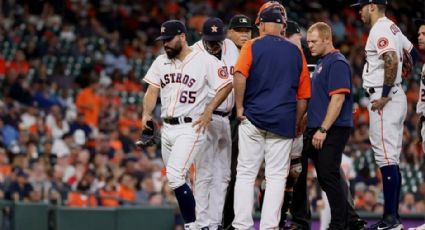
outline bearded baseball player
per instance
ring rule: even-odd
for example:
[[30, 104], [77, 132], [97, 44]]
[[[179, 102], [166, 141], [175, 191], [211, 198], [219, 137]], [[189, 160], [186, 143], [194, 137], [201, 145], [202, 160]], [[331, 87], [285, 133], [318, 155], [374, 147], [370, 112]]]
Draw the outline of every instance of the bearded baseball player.
[[[185, 229], [196, 229], [195, 201], [192, 191], [185, 181], [187, 172], [197, 154], [204, 148], [207, 141], [207, 136], [205, 129], [209, 126], [213, 112], [225, 99], [232, 90], [232, 81], [220, 61], [204, 52], [194, 50], [188, 47], [186, 39], [186, 28], [182, 22], [175, 20], [171, 20], [162, 24], [160, 36], [156, 39], [163, 42], [165, 53], [157, 57], [143, 80], [150, 84], [144, 97], [143, 108], [142, 130], [150, 128], [147, 123], [152, 120], [152, 114], [159, 94], [161, 99], [161, 117], [164, 123], [161, 136], [162, 152], [163, 160], [166, 166], [166, 173], [169, 185], [174, 190], [185, 225]], [[211, 88], [217, 92], [211, 100], [210, 93]]]
[[371, 26], [365, 49], [366, 55], [366, 61], [362, 75], [363, 81], [363, 87], [369, 95], [370, 99], [370, 103], [368, 107], [370, 118], [369, 136], [375, 156], [376, 163], [380, 168], [382, 176], [384, 199], [384, 213], [382, 219], [368, 228], [372, 230], [399, 229], [403, 229], [398, 213], [398, 206], [402, 179], [399, 166], [399, 161], [402, 145], [404, 122], [407, 110], [407, 105], [406, 96], [401, 86], [402, 76], [401, 77], [402, 69], [403, 49], [411, 51], [413, 46], [394, 23], [389, 19], [385, 15], [387, 0], [360, 0], [352, 6], [359, 8], [361, 19], [365, 24]]
[[[223, 208], [228, 184], [230, 180], [230, 173], [231, 151], [232, 145], [229, 117], [234, 105], [234, 94], [232, 91], [218, 108], [213, 112], [212, 119], [207, 131], [207, 137], [208, 143], [205, 151], [195, 159], [196, 170], [195, 189], [195, 194], [197, 222], [198, 227], [202, 230], [213, 229], [222, 229], [222, 225]], [[192, 46], [195, 51], [200, 51], [212, 56], [224, 64], [223, 68], [227, 70], [231, 79], [233, 78], [234, 66], [239, 55], [239, 51], [235, 45], [231, 40], [225, 38], [224, 25], [221, 19], [217, 18], [208, 18], [203, 25], [202, 39]], [[210, 89], [210, 98], [216, 94], [216, 90]]]

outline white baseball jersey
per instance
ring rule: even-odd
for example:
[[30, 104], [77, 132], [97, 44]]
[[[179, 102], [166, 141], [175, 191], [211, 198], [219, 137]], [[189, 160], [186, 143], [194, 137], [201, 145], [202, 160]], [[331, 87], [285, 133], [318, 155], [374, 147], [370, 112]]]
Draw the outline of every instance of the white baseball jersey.
[[200, 116], [204, 112], [205, 104], [209, 101], [208, 94], [210, 89], [218, 91], [232, 81], [220, 61], [215, 58], [200, 51], [192, 50], [183, 61], [176, 59], [171, 60], [164, 54], [157, 57], [144, 77], [144, 81], [155, 87], [160, 88], [161, 108], [161, 117], [178, 117], [189, 116], [195, 118]]
[[422, 68], [421, 76], [420, 81], [420, 88], [419, 97], [417, 105], [417, 113], [425, 115], [425, 63]]
[[[225, 39], [223, 42], [222, 51], [221, 61], [223, 62], [225, 68], [228, 72], [230, 77], [233, 79], [234, 70], [234, 66], [239, 56], [239, 51], [235, 44], [229, 39]], [[216, 110], [224, 112], [230, 112], [233, 108], [235, 101], [233, 90], [223, 102]], [[209, 54], [206, 50], [202, 41], [203, 40], [200, 40], [193, 45], [194, 50], [199, 50]], [[209, 95], [211, 98], [215, 96], [215, 92], [214, 90], [210, 90]]]
[[413, 47], [412, 43], [403, 35], [398, 27], [390, 20], [386, 17], [381, 17], [371, 28], [365, 49], [366, 53], [366, 62], [363, 71], [363, 88], [376, 87], [382, 87], [384, 80], [384, 61], [381, 56], [384, 53], [388, 51], [396, 51], [399, 62], [395, 84], [401, 83], [402, 79], [401, 77], [402, 65], [403, 49], [410, 51]]

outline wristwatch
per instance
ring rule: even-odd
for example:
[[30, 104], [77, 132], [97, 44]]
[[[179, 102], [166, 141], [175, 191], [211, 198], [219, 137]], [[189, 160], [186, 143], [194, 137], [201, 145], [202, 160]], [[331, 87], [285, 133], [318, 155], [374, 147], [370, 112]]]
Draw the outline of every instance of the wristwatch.
[[322, 127], [321, 127], [317, 130], [319, 130], [319, 132], [323, 133], [327, 133], [327, 129], [326, 129]]

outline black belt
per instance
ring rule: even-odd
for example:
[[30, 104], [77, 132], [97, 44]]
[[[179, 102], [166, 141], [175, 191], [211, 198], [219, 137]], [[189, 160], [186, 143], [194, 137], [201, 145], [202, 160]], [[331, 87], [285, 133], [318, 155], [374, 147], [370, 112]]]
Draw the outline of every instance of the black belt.
[[218, 115], [224, 117], [225, 117], [231, 114], [230, 113], [230, 112], [215, 111], [213, 111], [213, 114]]
[[[369, 97], [373, 94], [375, 93], [377, 88], [382, 88], [382, 86], [378, 86], [380, 87], [371, 87], [367, 88], [366, 95], [368, 97]], [[398, 84], [394, 84], [392, 87], [396, 86], [400, 86], [402, 84], [400, 83], [396, 83]]]
[[163, 121], [168, 124], [173, 125], [181, 124], [186, 123], [190, 123], [192, 122], [192, 118], [190, 117], [165, 117], [167, 118], [163, 118]]

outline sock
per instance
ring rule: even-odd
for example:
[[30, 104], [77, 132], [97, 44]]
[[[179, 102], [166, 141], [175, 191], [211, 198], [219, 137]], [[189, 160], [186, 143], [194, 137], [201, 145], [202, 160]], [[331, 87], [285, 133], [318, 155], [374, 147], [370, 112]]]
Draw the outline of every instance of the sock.
[[193, 194], [191, 190], [187, 184], [185, 184], [175, 189], [174, 192], [177, 199], [179, 205], [180, 211], [185, 222], [186, 223], [190, 223], [195, 222], [196, 218], [195, 211], [195, 202]]
[[384, 217], [388, 215], [390, 215], [396, 217], [396, 208], [398, 201], [397, 197], [398, 191], [399, 181], [398, 177], [399, 177], [397, 166], [398, 165], [388, 165], [390, 166], [385, 166], [380, 168], [380, 169], [382, 176], [383, 183], [384, 201]]
[[396, 217], [399, 219], [400, 218], [399, 213], [400, 194], [401, 190], [402, 181], [402, 177], [400, 169], [398, 165], [397, 164], [398, 176], [398, 183], [396, 199], [397, 199], [396, 206]]

